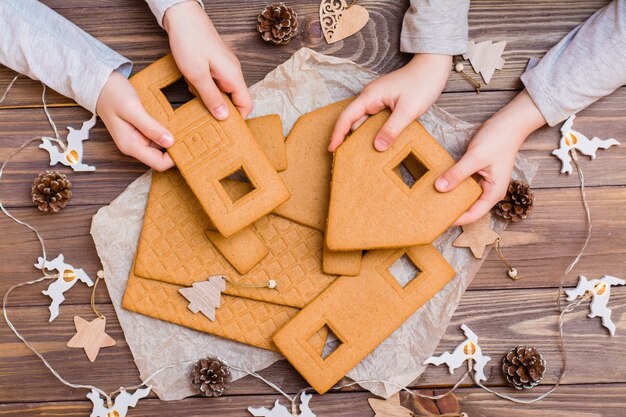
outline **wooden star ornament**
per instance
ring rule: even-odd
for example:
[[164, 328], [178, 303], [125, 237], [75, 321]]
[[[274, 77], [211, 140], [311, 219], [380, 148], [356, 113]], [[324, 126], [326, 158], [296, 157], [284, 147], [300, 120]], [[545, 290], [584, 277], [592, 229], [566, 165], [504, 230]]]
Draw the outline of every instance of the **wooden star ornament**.
[[74, 316], [74, 321], [77, 332], [70, 340], [67, 344], [68, 347], [77, 348], [83, 348], [88, 358], [91, 362], [95, 361], [101, 348], [110, 347], [115, 345], [116, 341], [105, 332], [106, 319], [103, 315], [90, 322], [78, 316]]
[[468, 247], [476, 258], [481, 259], [487, 246], [495, 243], [499, 236], [490, 226], [491, 218], [491, 213], [487, 213], [487, 214], [473, 223], [462, 226], [463, 232], [453, 243], [453, 246], [458, 247]]
[[399, 393], [397, 393], [385, 400], [373, 398], [369, 398], [368, 402], [375, 414], [375, 417], [413, 417], [415, 414], [410, 410], [400, 405], [400, 400]]

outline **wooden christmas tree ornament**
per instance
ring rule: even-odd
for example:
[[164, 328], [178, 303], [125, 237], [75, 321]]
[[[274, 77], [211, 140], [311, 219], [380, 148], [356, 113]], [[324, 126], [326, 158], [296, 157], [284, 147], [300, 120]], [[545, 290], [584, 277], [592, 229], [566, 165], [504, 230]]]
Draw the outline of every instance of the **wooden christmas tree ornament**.
[[467, 54], [463, 54], [463, 59], [468, 59], [476, 73], [480, 73], [486, 84], [489, 84], [495, 71], [502, 69], [505, 61], [501, 56], [506, 45], [506, 41], [498, 42], [494, 44], [491, 40], [487, 41], [484, 41], [477, 44], [473, 41], [469, 41]]
[[367, 23], [369, 19], [369, 12], [362, 6], [355, 4], [348, 6], [345, 0], [322, 0], [320, 6], [319, 12], [321, 25], [324, 36], [327, 42], [331, 44], [344, 39], [354, 34], [362, 29]]
[[192, 287], [182, 288], [178, 290], [189, 302], [189, 310], [196, 314], [200, 312], [212, 321], [216, 321], [215, 311], [221, 304], [221, 294], [226, 288], [225, 276], [210, 276], [207, 281], [196, 282], [192, 284]]
[[96, 168], [83, 163], [83, 142], [89, 139], [89, 134], [90, 130], [96, 123], [96, 117], [95, 113], [90, 120], [84, 122], [79, 130], [68, 127], [69, 132], [67, 138], [67, 145], [66, 149], [60, 151], [57, 146], [52, 143], [58, 140], [48, 137], [42, 137], [42, 143], [38, 147], [45, 150], [49, 153], [50, 161], [50, 166], [54, 166], [58, 163], [71, 167], [74, 171], [95, 171]]
[[555, 150], [551, 153], [558, 158], [562, 164], [561, 173], [572, 174], [572, 168], [571, 161], [576, 149], [582, 154], [590, 157], [595, 160], [597, 149], [606, 149], [621, 143], [612, 138], [604, 140], [594, 137], [590, 141], [586, 136], [579, 132], [572, 129], [573, 123], [576, 116], [572, 115], [566, 120], [561, 128], [561, 137], [558, 149]]
[[478, 259], [482, 259], [486, 246], [494, 244], [499, 237], [497, 233], [491, 229], [490, 225], [491, 219], [491, 214], [487, 212], [487, 214], [473, 223], [462, 226], [463, 232], [453, 243], [453, 246], [458, 247], [465, 247], [469, 248], [474, 256]]
[[296, 414], [295, 406], [292, 405], [292, 410], [291, 412], [277, 400], [276, 400], [272, 409], [264, 408], [266, 407], [258, 408], [248, 407], [248, 411], [255, 417], [317, 417], [309, 407], [309, 403], [313, 395], [304, 393], [303, 391], [300, 397], [301, 403], [299, 407], [300, 412]]
[[612, 310], [608, 308], [611, 286], [626, 285], [625, 281], [616, 277], [606, 275], [599, 279], [588, 280], [587, 277], [580, 275], [577, 287], [573, 289], [565, 291], [567, 295], [567, 301], [573, 301], [579, 297], [583, 297], [587, 292], [591, 293], [592, 299], [590, 305], [591, 314], [587, 314], [589, 318], [601, 317], [602, 321], [602, 325], [608, 329], [611, 336], [615, 335], [616, 326], [611, 319]]
[[71, 265], [64, 262], [64, 254], [59, 254], [56, 258], [51, 261], [47, 261], [40, 257], [38, 259], [38, 263], [34, 266], [41, 270], [56, 271], [58, 278], [48, 286], [48, 288], [41, 293], [53, 299], [49, 307], [50, 313], [49, 323], [58, 317], [60, 304], [65, 300], [64, 293], [74, 286], [79, 280], [91, 288], [94, 284], [93, 282], [83, 269], [75, 268]]
[[483, 355], [476, 334], [472, 332], [470, 328], [462, 323], [461, 328], [466, 336], [466, 340], [459, 344], [452, 353], [446, 352], [439, 356], [431, 356], [422, 363], [427, 364], [433, 364], [437, 366], [445, 363], [449, 368], [451, 374], [466, 361], [471, 361], [468, 366], [473, 366], [474, 373], [473, 378], [477, 384], [487, 379], [484, 373], [484, 368], [487, 362], [491, 359], [489, 356]]
[[136, 390], [133, 394], [129, 394], [126, 390], [122, 389], [112, 404], [105, 405], [100, 393], [93, 389], [86, 397], [92, 402], [93, 407], [90, 417], [126, 417], [129, 408], [136, 406], [139, 400], [148, 396], [151, 390], [150, 385], [146, 388], [141, 388]]
[[73, 336], [67, 344], [68, 347], [77, 348], [83, 348], [88, 358], [91, 362], [95, 361], [101, 348], [114, 346], [117, 342], [105, 332], [106, 320], [105, 316], [99, 316], [90, 322], [78, 316], [74, 316], [74, 321], [77, 333]]

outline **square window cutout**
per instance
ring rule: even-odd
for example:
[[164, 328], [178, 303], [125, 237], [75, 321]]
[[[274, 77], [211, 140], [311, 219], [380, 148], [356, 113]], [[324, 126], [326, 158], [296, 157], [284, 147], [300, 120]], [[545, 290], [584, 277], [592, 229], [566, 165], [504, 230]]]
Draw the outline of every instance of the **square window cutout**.
[[183, 76], [173, 83], [161, 89], [161, 91], [166, 98], [170, 104], [173, 110], [175, 110], [184, 104], [192, 100], [195, 96], [190, 92], [189, 87]]
[[220, 183], [230, 198], [233, 204], [235, 203], [245, 196], [254, 191], [256, 188], [247, 176], [245, 169], [242, 166], [227, 176], [221, 179]]
[[402, 160], [403, 161], [392, 170], [407, 186], [410, 190], [428, 171], [428, 169], [417, 157], [412, 151]]
[[402, 288], [404, 288], [422, 273], [419, 267], [417, 267], [406, 253], [405, 253], [392, 264], [388, 267], [388, 271], [395, 279]]
[[[308, 343], [315, 347], [323, 360], [325, 360], [333, 353], [338, 349], [342, 342], [334, 333], [327, 324], [325, 324], [307, 340]], [[321, 352], [319, 352], [319, 342], [322, 338], [324, 342], [323, 348]]]

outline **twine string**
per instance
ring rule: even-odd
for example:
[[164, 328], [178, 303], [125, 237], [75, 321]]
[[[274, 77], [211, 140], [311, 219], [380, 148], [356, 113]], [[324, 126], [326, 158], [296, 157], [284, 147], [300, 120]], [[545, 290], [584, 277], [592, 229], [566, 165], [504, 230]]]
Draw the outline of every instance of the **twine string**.
[[502, 263], [508, 268], [509, 276], [513, 281], [516, 281], [522, 279], [522, 276], [517, 275], [517, 270], [513, 266], [506, 258], [502, 252], [501, 243], [501, 237], [499, 236], [495, 239], [495, 244], [494, 248], [497, 255]]
[[103, 277], [99, 272], [91, 292], [90, 304], [92, 309], [97, 316], [101, 319], [105, 319], [105, 316], [99, 312], [96, 306], [95, 301], [96, 287], [97, 289], [98, 284]]

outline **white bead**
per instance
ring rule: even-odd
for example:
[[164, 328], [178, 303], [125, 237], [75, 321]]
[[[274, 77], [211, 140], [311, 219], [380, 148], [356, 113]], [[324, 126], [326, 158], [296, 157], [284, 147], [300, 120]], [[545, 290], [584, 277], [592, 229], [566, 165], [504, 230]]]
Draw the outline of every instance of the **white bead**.
[[273, 289], [275, 289], [277, 285], [276, 281], [274, 280], [269, 280], [267, 284], [268, 288]]
[[103, 270], [99, 270], [98, 272], [97, 270], [97, 277], [101, 279], [105, 278], [104, 277], [104, 272]]
[[508, 276], [513, 279], [517, 278], [517, 276], [518, 274], [516, 269], [515, 268], [511, 268], [508, 272]]
[[455, 66], [455, 71], [458, 72], [462, 72], [464, 69], [464, 65], [461, 63], [457, 63]]

